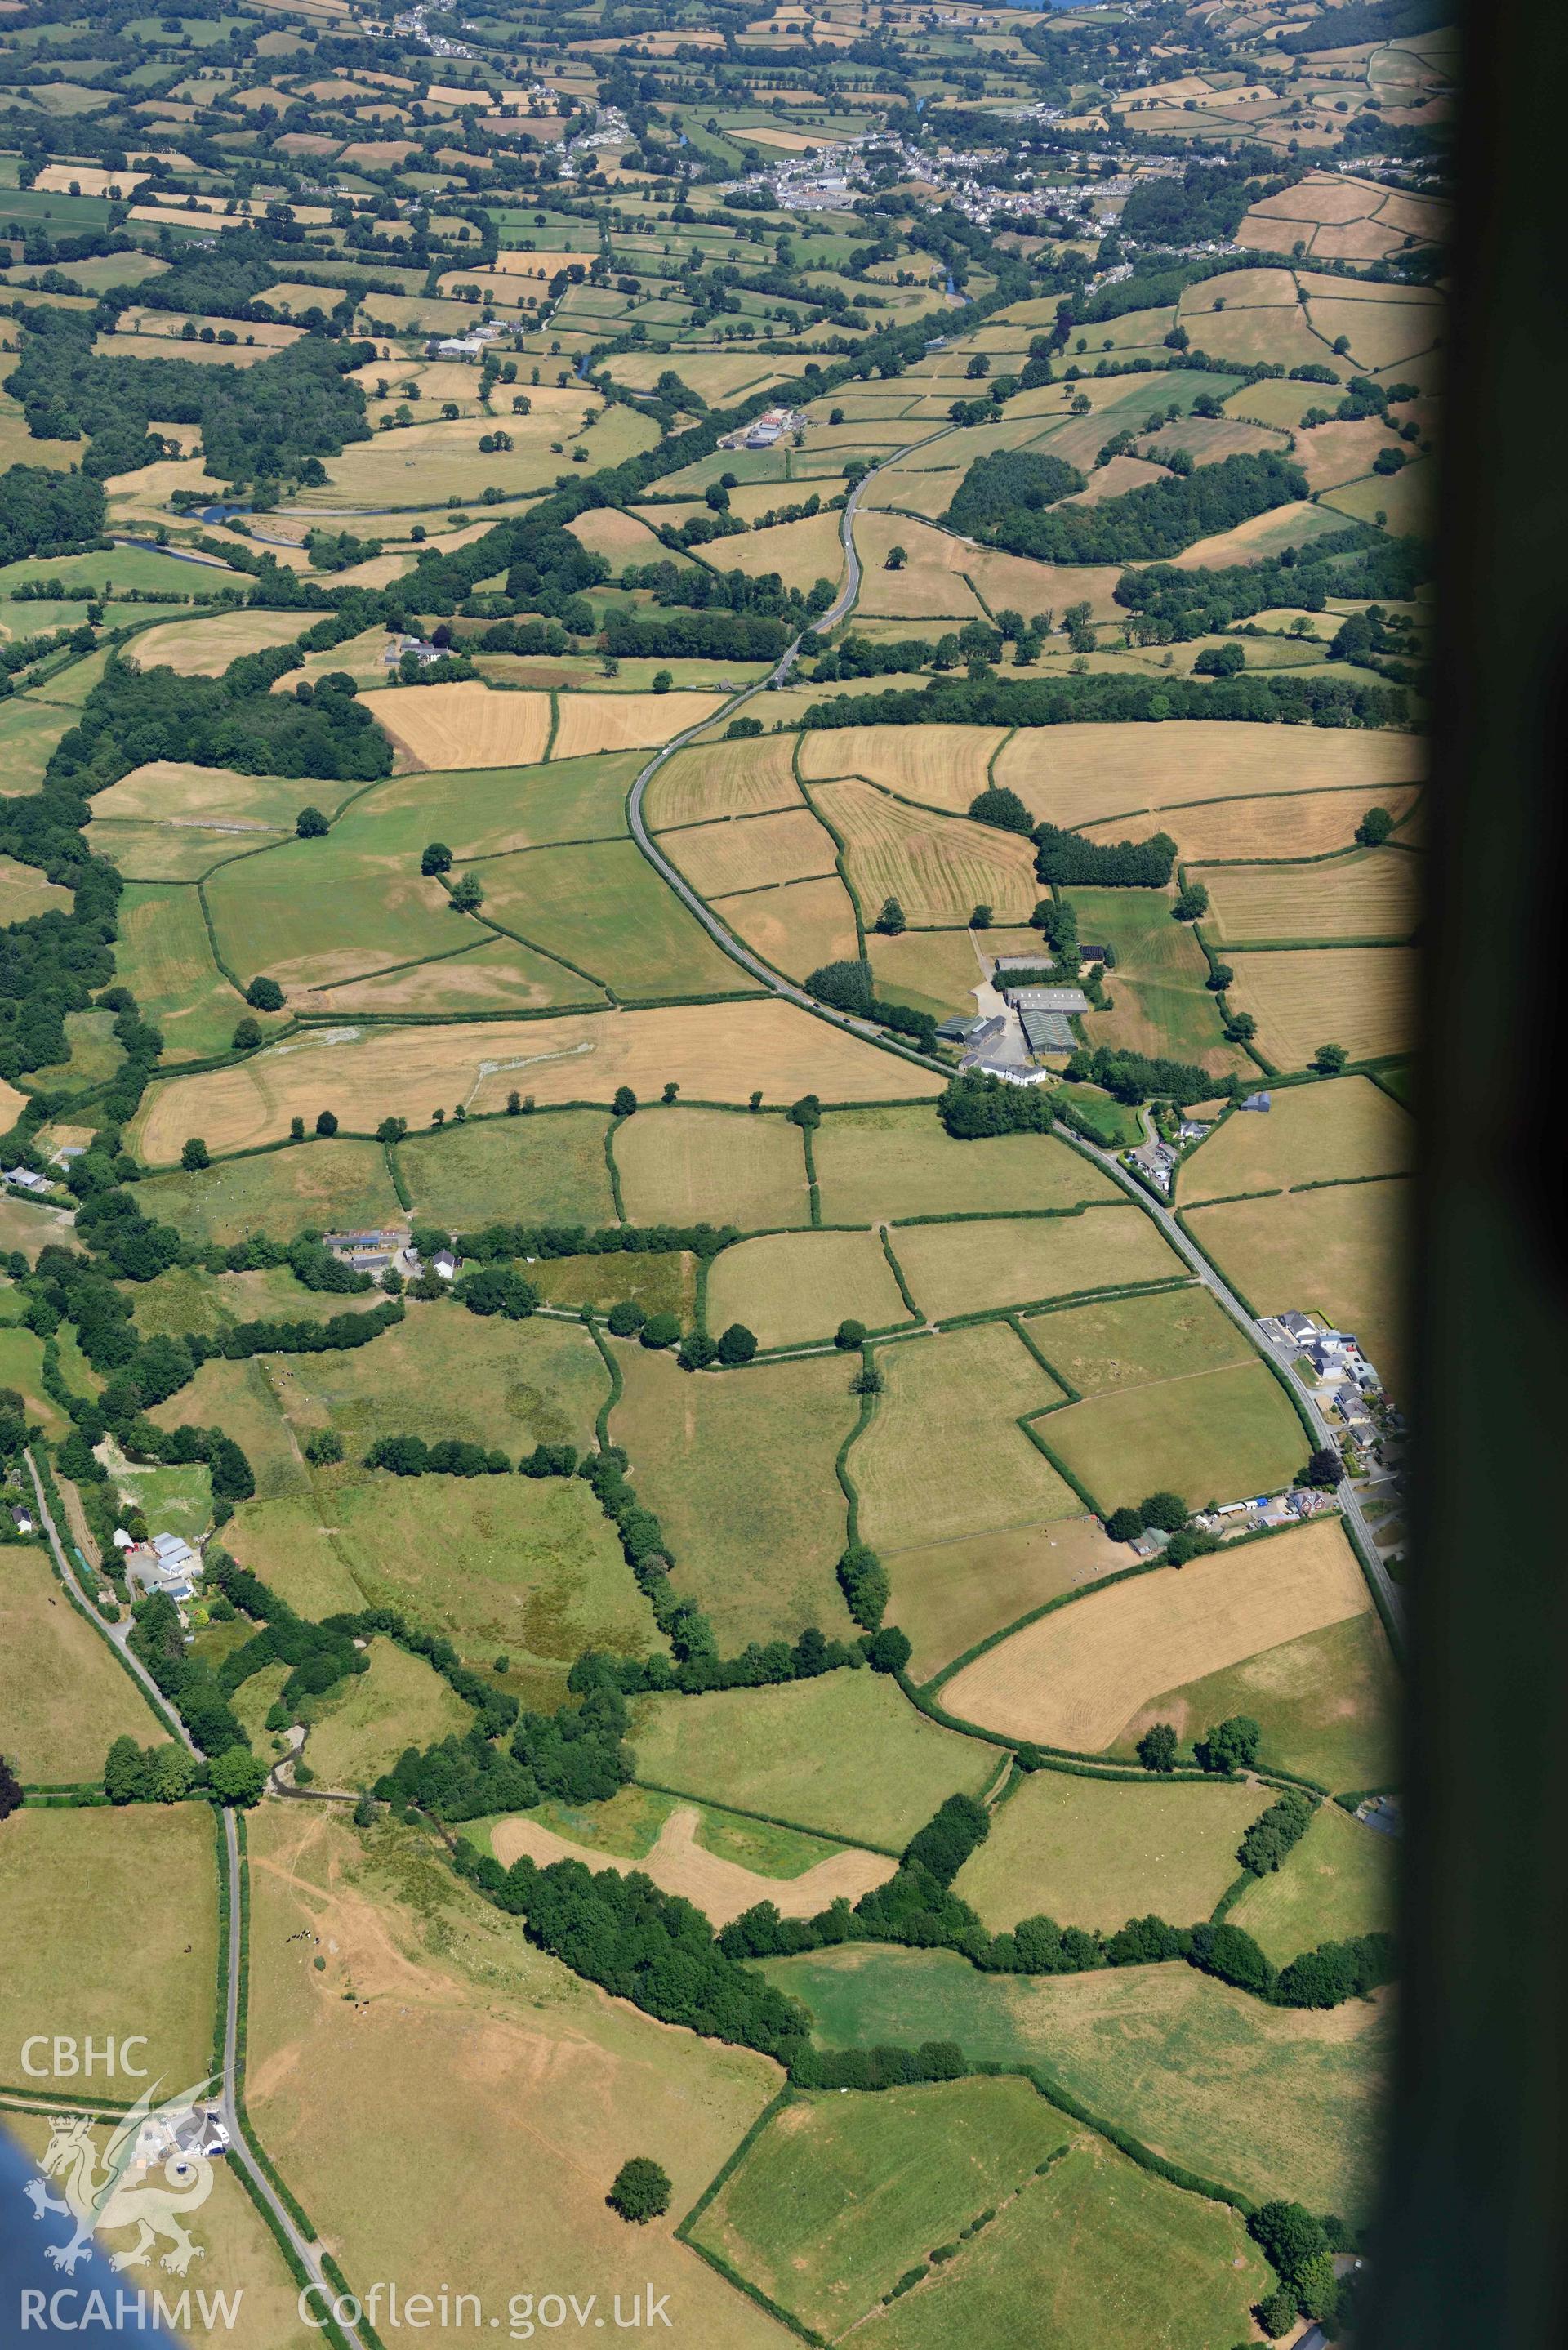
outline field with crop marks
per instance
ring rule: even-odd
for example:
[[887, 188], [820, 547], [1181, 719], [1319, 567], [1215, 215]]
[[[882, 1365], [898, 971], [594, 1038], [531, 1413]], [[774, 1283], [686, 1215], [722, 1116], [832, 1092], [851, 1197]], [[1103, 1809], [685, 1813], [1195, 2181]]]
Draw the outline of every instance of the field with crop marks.
[[[1276, 2009], [1180, 1963], [1024, 1980], [980, 1973], [955, 1953], [850, 1944], [809, 1956], [764, 1962], [767, 1977], [811, 2010], [817, 2037], [827, 2045], [914, 2044], [941, 2030], [956, 2039], [971, 2060], [1040, 2064], [1094, 2111], [1106, 2114], [1172, 2161], [1258, 2199], [1303, 2199], [1313, 2210], [1339, 2211], [1358, 2225], [1376, 2193], [1382, 2102], [1393, 2043], [1393, 2003], [1386, 1993], [1327, 2012]], [[1182, 2199], [1185, 2212], [1207, 2208]]]
[[1233, 957], [1236, 979], [1229, 993], [1229, 1003], [1257, 1019], [1257, 1044], [1271, 1062], [1283, 1069], [1303, 1068], [1324, 1043], [1340, 1043], [1355, 1060], [1407, 1051], [1417, 1041], [1417, 992], [1419, 977], [1418, 957], [1409, 947], [1386, 946], [1253, 952]]
[[885, 1385], [869, 1421], [847, 1457], [847, 1470], [861, 1496], [861, 1538], [888, 1552], [987, 1531], [1024, 1527], [1080, 1514], [1083, 1506], [1017, 1422], [1018, 1417], [1042, 1411], [1061, 1399], [1058, 1388], [1006, 1325], [998, 1322], [879, 1348], [876, 1359]]
[[1065, 1387], [1089, 1396], [1146, 1384], [1178, 1380], [1255, 1361], [1251, 1347], [1203, 1287], [1195, 1285], [1172, 1292], [1113, 1297], [1032, 1317], [1026, 1326], [1031, 1344], [1043, 1355]]
[[827, 962], [857, 959], [860, 945], [853, 904], [842, 883], [835, 878], [795, 882], [717, 900], [714, 908], [733, 932], [778, 970], [799, 982]]
[[678, 1559], [671, 1580], [680, 1596], [692, 1597], [714, 1621], [724, 1654], [735, 1652], [750, 1639], [794, 1638], [809, 1624], [843, 1638], [849, 1625], [833, 1568], [844, 1544], [844, 1499], [834, 1475], [834, 1460], [856, 1424], [857, 1406], [848, 1391], [852, 1362], [835, 1356], [758, 1366], [722, 1378], [690, 1378], [668, 1357], [630, 1344], [617, 1350], [626, 1388], [611, 1417], [611, 1437], [630, 1454], [639, 1492], [668, 1530]]
[[231, 1245], [255, 1232], [286, 1242], [308, 1223], [325, 1229], [378, 1229], [398, 1219], [401, 1211], [379, 1146], [367, 1141], [314, 1139], [304, 1147], [273, 1151], [192, 1172], [177, 1170], [151, 1178], [140, 1194], [146, 1213], [174, 1224], [183, 1237], [200, 1245]]
[[1418, 918], [1422, 879], [1420, 861], [1401, 848], [1356, 851], [1347, 858], [1303, 867], [1200, 868], [1194, 876], [1210, 889], [1210, 910], [1205, 927], [1217, 941], [1230, 946], [1274, 941], [1403, 940], [1409, 937]]
[[1160, 1690], [1244, 1662], [1260, 1652], [1364, 1613], [1371, 1603], [1359, 1566], [1336, 1518], [1328, 1518], [1190, 1562], [1180, 1571], [1158, 1566], [1107, 1588], [1091, 1591], [1016, 1634], [956, 1675], [944, 1690], [943, 1703], [952, 1714], [1016, 1736], [1085, 1752], [1104, 1751]]
[[796, 737], [790, 735], [769, 736], [759, 740], [716, 743], [680, 751], [663, 766], [650, 784], [645, 804], [649, 824], [656, 830], [802, 806], [802, 798], [791, 761]]
[[779, 1117], [654, 1107], [614, 1126], [613, 1149], [628, 1218], [631, 1222], [689, 1224], [703, 1222], [755, 1230], [809, 1222], [809, 1201], [800, 1128]]
[[1254, 1360], [1205, 1370], [1169, 1374], [1161, 1381], [1107, 1390], [1054, 1415], [1040, 1433], [1084, 1489], [1106, 1511], [1155, 1492], [1179, 1492], [1192, 1510], [1282, 1489], [1304, 1464], [1309, 1444], [1290, 1401], [1266, 1364]]
[[911, 1319], [876, 1233], [832, 1231], [761, 1237], [726, 1251], [715, 1263], [709, 1281], [709, 1319], [716, 1333], [736, 1320], [752, 1329], [763, 1347], [785, 1347], [829, 1338], [843, 1319], [855, 1319], [872, 1330], [906, 1324]]
[[681, 831], [664, 846], [700, 894], [711, 899], [739, 891], [750, 891], [834, 873], [836, 850], [832, 837], [814, 816], [803, 808], [762, 815], [746, 820], [706, 824]]
[[426, 1126], [434, 1108], [502, 1109], [509, 1089], [533, 1093], [543, 1103], [609, 1100], [622, 1083], [647, 1096], [673, 1079], [688, 1097], [741, 1104], [759, 1087], [772, 1102], [790, 1102], [815, 1086], [825, 1100], [886, 1100], [940, 1091], [940, 1081], [777, 1000], [722, 1006], [679, 1006], [626, 1014], [578, 1014], [521, 1022], [362, 1031], [348, 1024], [210, 1074], [174, 1079], [153, 1087], [136, 1124], [137, 1149], [154, 1166], [177, 1160], [185, 1137], [201, 1132], [215, 1153], [285, 1139], [291, 1118], [331, 1107], [344, 1127], [368, 1134], [388, 1115], [404, 1115], [412, 1126]]
[[1239, 1049], [1224, 1042], [1221, 1014], [1214, 994], [1207, 989], [1208, 966], [1190, 925], [1172, 919], [1172, 897], [1163, 890], [1084, 889], [1071, 892], [1083, 939], [1113, 947], [1116, 962], [1106, 983], [1115, 1010], [1084, 1014], [1084, 1031], [1092, 1045], [1193, 1063], [1220, 1077], [1237, 1070], [1251, 1075], [1252, 1066]]
[[1420, 781], [1426, 767], [1425, 747], [1418, 738], [1381, 732], [1289, 728], [1201, 720], [1151, 726], [1141, 724], [1075, 724], [1016, 732], [994, 762], [994, 781], [1017, 792], [1037, 817], [1071, 827], [1151, 808], [1166, 809], [1208, 800], [1255, 796], [1263, 784], [1270, 795], [1364, 786], [1372, 805], [1389, 785]]
[[1033, 846], [1020, 837], [960, 818], [931, 816], [854, 778], [813, 785], [812, 803], [845, 843], [845, 867], [868, 921], [888, 898], [896, 899], [911, 924], [939, 926], [966, 925], [976, 904], [990, 904], [1001, 922], [1023, 920], [1037, 899]]
[[[483, 860], [479, 872], [484, 894], [484, 919], [573, 968], [565, 976], [586, 972], [623, 999], [724, 993], [753, 984], [745, 973], [725, 955], [628, 840], [609, 840], [533, 850]], [[573, 989], [579, 1003], [588, 991], [576, 979]], [[454, 926], [450, 912], [444, 917], [448, 933]]]
[[917, 1682], [927, 1680], [980, 1643], [1054, 1599], [1126, 1565], [1126, 1551], [1107, 1539], [1097, 1519], [1085, 1515], [978, 1534], [949, 1536], [883, 1553], [894, 1592], [889, 1614], [913, 1644], [909, 1670]]
[[[909, 1288], [923, 1315], [937, 1320], [1088, 1291], [1166, 1280], [1181, 1269], [1153, 1225], [1137, 1209], [1109, 1204], [1063, 1214], [898, 1226], [890, 1238]], [[992, 1146], [984, 1142], [962, 1147], [983, 1150]]]
[[382, 726], [410, 765], [435, 769], [494, 768], [532, 764], [544, 758], [553, 719], [548, 695], [497, 692], [476, 681], [410, 687], [383, 688], [363, 696], [363, 704]]
[[1002, 729], [937, 724], [919, 727], [869, 726], [812, 732], [801, 736], [801, 774], [811, 782], [857, 775], [899, 795], [955, 813], [966, 811], [972, 798], [987, 787], [989, 763], [1007, 738]]
[[928, 1106], [902, 1106], [830, 1112], [812, 1138], [825, 1220], [834, 1223], [871, 1223], [916, 1218], [1066, 1207], [1116, 1197], [1112, 1182], [1088, 1161], [1049, 1136], [1004, 1135], [974, 1142], [950, 1139]]

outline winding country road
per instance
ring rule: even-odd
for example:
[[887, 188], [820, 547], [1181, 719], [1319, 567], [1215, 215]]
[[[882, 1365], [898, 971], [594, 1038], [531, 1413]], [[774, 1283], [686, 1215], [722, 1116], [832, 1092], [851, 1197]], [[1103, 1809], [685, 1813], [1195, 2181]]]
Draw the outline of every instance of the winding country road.
[[[337, 2293], [322, 2270], [319, 2248], [306, 2238], [268, 2178], [250, 2140], [239, 2109], [239, 2017], [242, 1981], [242, 1860], [234, 1811], [225, 1805], [222, 1814], [228, 1864], [227, 1959], [222, 2080], [220, 2108], [230, 2142], [230, 2158], [243, 2167], [254, 2197], [262, 2202], [317, 2293], [315, 2309], [330, 2308]], [[129, 1647], [130, 1618], [110, 1626], [98, 1612], [52, 1518], [31, 1450], [26, 1454], [41, 1523], [67, 1590], [78, 1597], [89, 1619], [121, 1657], [152, 1704], [173, 1721], [178, 1739], [193, 1756], [200, 1753], [181, 1721], [169, 1709], [146, 1668]], [[354, 2350], [368, 2350], [355, 2325], [338, 2318], [339, 2330]]]
[[[875, 1024], [827, 1008], [763, 960], [732, 933], [659, 848], [646, 825], [642, 807], [648, 785], [667, 761], [715, 722], [711, 717], [673, 738], [639, 771], [628, 799], [629, 828], [641, 851], [721, 948], [774, 993], [855, 1035], [867, 1038], [933, 1073], [950, 1076], [951, 1068], [892, 1038]], [[1274, 1344], [1165, 1205], [1158, 1201], [1124, 1169], [1115, 1155], [1075, 1136], [1066, 1136], [1074, 1147], [1096, 1162], [1158, 1225], [1168, 1243], [1260, 1353], [1282, 1369], [1320, 1449], [1338, 1451], [1332, 1431], [1311, 1396], [1302, 1390], [1293, 1372], [1292, 1352]], [[1336, 1488], [1336, 1498], [1362, 1554], [1364, 1566], [1388, 1620], [1404, 1632], [1404, 1599], [1384, 1566], [1358, 1495], [1348, 1477]], [[875, 468], [853, 486], [842, 512], [841, 534], [846, 561], [846, 584], [815, 627], [826, 631], [853, 610], [860, 590], [861, 567], [855, 543], [854, 522], [864, 489], [875, 477]], [[769, 678], [745, 688], [716, 714], [726, 717], [759, 692], [787, 681], [803, 641], [795, 638]]]

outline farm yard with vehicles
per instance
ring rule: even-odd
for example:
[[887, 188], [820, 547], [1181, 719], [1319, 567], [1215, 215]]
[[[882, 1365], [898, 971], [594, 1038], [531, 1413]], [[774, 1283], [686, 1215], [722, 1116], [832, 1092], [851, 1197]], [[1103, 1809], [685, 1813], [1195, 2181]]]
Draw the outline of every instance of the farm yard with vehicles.
[[[1438, 0], [997, 10], [805, 0], [755, 17], [697, 0], [379, 16], [355, 0], [239, 0], [221, 16], [2, 0], [0, 133], [0, 1898], [19, 1929], [0, 2007], [12, 2037], [142, 2034], [217, 2187], [190, 2224], [206, 2284], [242, 2289], [241, 2345], [388, 2350], [394, 2308], [452, 2292], [455, 2339], [488, 2339], [513, 2288], [725, 2349], [859, 2335], [889, 2350], [1220, 2350], [1354, 2320], [1393, 2033], [1409, 1354], [1405, 1331], [1454, 49]], [[0, 2065], [0, 2125], [50, 2167], [67, 2128], [105, 2146], [137, 2095], [34, 2074]], [[224, 2339], [188, 2293], [182, 2338]]]

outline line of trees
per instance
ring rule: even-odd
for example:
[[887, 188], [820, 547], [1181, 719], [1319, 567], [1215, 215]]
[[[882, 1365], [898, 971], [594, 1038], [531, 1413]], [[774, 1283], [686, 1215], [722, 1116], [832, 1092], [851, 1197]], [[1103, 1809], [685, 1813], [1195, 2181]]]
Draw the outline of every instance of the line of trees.
[[[1272, 452], [1232, 456], [1093, 504], [1045, 510], [1048, 501], [1065, 493], [1040, 485], [1036, 469], [1062, 463], [1024, 452], [1000, 451], [973, 463], [944, 517], [951, 528], [1020, 556], [1063, 564], [1106, 564], [1167, 560], [1199, 540], [1226, 532], [1254, 516], [1307, 496], [1308, 481], [1300, 467]], [[1075, 476], [1071, 488], [1084, 485], [1075, 468], [1061, 468]]]
[[1404, 727], [1407, 720], [1408, 698], [1397, 685], [1366, 685], [1316, 671], [1251, 672], [1229, 679], [1208, 681], [1160, 675], [1145, 678], [1095, 673], [1028, 680], [985, 672], [964, 677], [939, 676], [921, 691], [891, 689], [877, 694], [837, 697], [809, 704], [800, 723], [808, 731], [874, 724], [913, 725], [952, 723], [1009, 727], [1034, 727], [1083, 722], [1122, 723], [1192, 719], [1387, 728]]
[[1133, 888], [1163, 888], [1169, 881], [1178, 846], [1171, 837], [1160, 831], [1141, 841], [1098, 842], [1044, 821], [1032, 833], [1037, 850], [1035, 867], [1037, 878], [1044, 884]]

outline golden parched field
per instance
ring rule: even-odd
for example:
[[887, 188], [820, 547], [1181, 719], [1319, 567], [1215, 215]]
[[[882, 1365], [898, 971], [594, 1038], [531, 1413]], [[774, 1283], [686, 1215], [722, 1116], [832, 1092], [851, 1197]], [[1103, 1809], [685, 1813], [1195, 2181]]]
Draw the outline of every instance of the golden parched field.
[[898, 1225], [889, 1236], [906, 1280], [922, 1313], [933, 1320], [1091, 1290], [1162, 1280], [1184, 1270], [1149, 1218], [1131, 1205], [1086, 1208], [1077, 1214], [992, 1219], [967, 1222]]
[[800, 740], [800, 772], [809, 782], [857, 775], [904, 795], [951, 812], [966, 811], [972, 799], [988, 786], [987, 762], [1006, 738], [1003, 729], [935, 724], [917, 727], [877, 725], [807, 732]]
[[562, 760], [587, 754], [656, 746], [711, 716], [728, 698], [722, 694], [673, 690], [666, 694], [561, 693], [558, 697], [559, 718], [550, 757]]
[[804, 807], [689, 828], [663, 846], [701, 895], [708, 898], [836, 874], [836, 848], [831, 837], [815, 816]]
[[128, 650], [129, 657], [143, 671], [165, 667], [181, 675], [219, 675], [235, 658], [293, 641], [310, 622], [302, 613], [244, 609], [165, 623], [134, 639]]
[[1367, 1078], [1354, 1076], [1274, 1090], [1269, 1114], [1250, 1113], [1227, 1118], [1184, 1167], [1180, 1185], [1182, 1204], [1307, 1184], [1413, 1171], [1416, 1128], [1410, 1114]]
[[[893, 1874], [898, 1865], [891, 1857], [867, 1851], [822, 1847], [824, 1857], [794, 1877], [767, 1876], [707, 1849], [697, 1841], [698, 1811], [682, 1804], [665, 1821], [649, 1850], [637, 1858], [634, 1866], [666, 1892], [688, 1899], [719, 1929], [760, 1901], [770, 1900], [783, 1916], [795, 1918], [814, 1917], [836, 1898], [854, 1903]], [[490, 1835], [494, 1856], [506, 1867], [524, 1853], [541, 1866], [574, 1859], [592, 1867], [628, 1866], [611, 1856], [574, 1842], [530, 1817], [513, 1817], [499, 1822]]]
[[1260, 778], [1267, 777], [1270, 794], [1318, 791], [1333, 786], [1365, 787], [1377, 799], [1387, 784], [1420, 781], [1428, 764], [1425, 745], [1418, 738], [1386, 733], [1195, 720], [1154, 726], [1140, 723], [1075, 724], [1017, 731], [994, 763], [995, 782], [1016, 792], [1037, 816], [1064, 827], [1078, 827], [1126, 813], [1258, 794]]
[[24, 1783], [56, 1783], [98, 1777], [109, 1742], [125, 1733], [146, 1744], [162, 1734], [144, 1699], [102, 1638], [60, 1593], [42, 1548], [8, 1543], [0, 1551], [0, 1749]]
[[909, 921], [917, 925], [965, 925], [976, 903], [989, 903], [1002, 923], [1024, 920], [1038, 898], [1033, 845], [1023, 837], [960, 818], [929, 815], [854, 777], [813, 786], [813, 802], [845, 841], [847, 870], [869, 920], [888, 896], [897, 897]]
[[611, 1143], [628, 1217], [632, 1222], [689, 1225], [703, 1220], [753, 1230], [809, 1222], [809, 1199], [801, 1130], [784, 1118], [699, 1108], [652, 1107], [614, 1125]]
[[1182, 861], [1252, 859], [1280, 857], [1313, 858], [1352, 847], [1355, 828], [1371, 805], [1384, 806], [1398, 823], [1420, 797], [1418, 785], [1371, 784], [1367, 785], [1210, 800], [1084, 825], [1081, 829], [1093, 840], [1139, 839], [1162, 830], [1175, 839]]
[[332, 810], [334, 787], [321, 783], [244, 775], [234, 771], [171, 761], [157, 761], [139, 767], [93, 797], [94, 816], [118, 820], [140, 819], [161, 824], [236, 827], [235, 847], [244, 847], [243, 829], [292, 828], [296, 816], [309, 796]]
[[1355, 1060], [1408, 1050], [1416, 1041], [1419, 958], [1411, 947], [1347, 948], [1272, 951], [1238, 954], [1233, 964], [1237, 976], [1229, 993], [1230, 1004], [1256, 1017], [1260, 1049], [1275, 1066], [1288, 1070], [1305, 1067], [1322, 1044], [1340, 1043]]
[[853, 907], [842, 882], [835, 878], [801, 881], [723, 899], [721, 910], [730, 928], [759, 954], [789, 977], [801, 980], [826, 962], [857, 958], [861, 948]]
[[768, 1235], [739, 1243], [716, 1259], [709, 1278], [708, 1320], [716, 1333], [735, 1320], [751, 1328], [763, 1347], [786, 1346], [830, 1337], [842, 1319], [854, 1318], [877, 1330], [908, 1323], [910, 1317], [876, 1235], [870, 1232], [826, 1231]]
[[1359, 1613], [1371, 1605], [1360, 1569], [1336, 1517], [1306, 1523], [1284, 1534], [1087, 1593], [1018, 1633], [958, 1674], [943, 1690], [943, 1705], [954, 1716], [1023, 1738], [1078, 1752], [1101, 1752], [1152, 1696]]
[[1301, 866], [1277, 865], [1203, 869], [1196, 877], [1209, 888], [1211, 904], [1206, 926], [1226, 944], [1277, 940], [1408, 939], [1418, 920], [1424, 874], [1420, 859], [1401, 848], [1358, 850], [1342, 860]]
[[1196, 1209], [1189, 1222], [1192, 1232], [1261, 1315], [1294, 1310], [1321, 1312], [1336, 1326], [1355, 1332], [1395, 1399], [1405, 1401], [1408, 1344], [1406, 1326], [1411, 1201], [1409, 1181], [1397, 1176], [1373, 1182], [1353, 1183]]
[[551, 727], [551, 708], [548, 694], [493, 691], [476, 680], [420, 687], [385, 688], [362, 695], [361, 702], [411, 764], [436, 770], [503, 767], [537, 764], [543, 759]]
[[369, 1134], [388, 1115], [405, 1116], [414, 1129], [428, 1125], [432, 1109], [463, 1101], [471, 1111], [502, 1110], [509, 1089], [533, 1093], [540, 1102], [608, 1101], [621, 1083], [646, 1096], [673, 1078], [691, 1099], [745, 1103], [754, 1087], [776, 1104], [815, 1089], [826, 1101], [884, 1101], [935, 1095], [941, 1081], [774, 998], [714, 1006], [686, 1006], [534, 1020], [362, 1030], [346, 1024], [263, 1052], [243, 1064], [153, 1087], [138, 1122], [135, 1145], [149, 1164], [171, 1164], [190, 1134], [202, 1134], [215, 1153], [285, 1138], [292, 1117], [333, 1107], [344, 1128]]
[[803, 805], [791, 763], [796, 736], [784, 734], [748, 740], [724, 741], [683, 750], [669, 761], [649, 784], [644, 809], [650, 827], [656, 831], [728, 816], [749, 816]]

